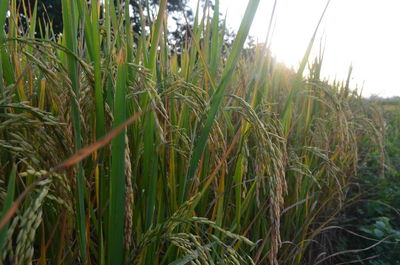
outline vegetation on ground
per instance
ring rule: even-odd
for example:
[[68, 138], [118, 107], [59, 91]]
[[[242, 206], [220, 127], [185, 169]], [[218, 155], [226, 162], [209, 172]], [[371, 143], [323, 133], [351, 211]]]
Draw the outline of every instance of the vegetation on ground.
[[354, 182], [350, 197], [355, 198], [344, 210], [340, 219], [339, 217], [341, 227], [345, 228], [341, 234], [338, 245], [338, 250], [358, 250], [369, 249], [362, 251], [354, 251], [346, 255], [356, 260], [363, 260], [359, 264], [378, 265], [400, 264], [400, 160], [400, 136], [399, 132], [400, 124], [400, 100], [397, 98], [386, 99], [374, 98], [369, 103], [376, 104], [383, 113], [385, 133], [384, 135], [385, 153], [385, 162], [384, 173], [382, 176], [382, 169], [379, 162], [380, 154], [372, 150], [365, 155], [363, 160], [359, 166], [358, 178]]
[[[218, 0], [212, 9], [208, 0], [203, 7], [199, 5], [179, 47], [169, 46], [167, 0], [160, 0], [157, 9], [138, 5], [141, 33], [134, 31], [128, 6], [119, 1], [62, 0], [63, 34], [55, 34], [50, 23], [39, 22], [37, 18], [38, 3], [29, 9], [24, 1], [2, 0], [0, 4], [0, 28], [8, 27], [0, 35], [0, 264], [332, 264], [339, 255], [334, 234], [344, 228], [336, 225], [343, 215], [354, 187], [354, 177], [359, 176], [364, 162], [375, 161], [379, 176], [385, 173], [384, 119], [376, 105], [362, 99], [358, 92], [349, 87], [350, 73], [347, 82], [328, 83], [320, 77], [323, 54], [308, 64], [316, 33], [311, 37], [309, 46], [298, 69], [292, 70], [274, 60], [269, 51], [270, 33], [263, 44], [250, 47], [244, 45], [260, 0], [250, 0], [233, 43], [226, 43], [225, 19], [220, 15]], [[22, 11], [29, 20], [26, 25], [19, 20]], [[381, 222], [395, 229], [390, 220], [380, 218]], [[42, 33], [40, 39], [34, 34], [38, 24]]]

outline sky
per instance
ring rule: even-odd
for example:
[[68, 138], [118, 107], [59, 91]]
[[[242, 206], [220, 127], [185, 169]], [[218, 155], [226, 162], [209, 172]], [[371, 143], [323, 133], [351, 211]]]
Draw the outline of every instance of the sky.
[[[345, 80], [350, 64], [354, 67], [350, 86], [362, 89], [363, 96], [377, 95], [383, 97], [400, 96], [400, 83], [398, 79], [400, 75], [400, 0], [331, 0], [330, 4], [318, 32], [313, 51], [314, 56], [320, 52], [320, 44], [325, 47], [323, 68], [322, 73], [323, 77], [330, 80]], [[284, 62], [289, 67], [297, 68], [326, 4], [328, 0], [278, 0], [276, 10], [274, 33], [272, 39], [271, 51], [278, 61]], [[260, 0], [260, 4], [255, 18], [250, 33], [259, 43], [264, 42], [270, 18], [274, 0]], [[229, 27], [235, 30], [239, 28], [240, 22], [249, 0], [220, 0], [221, 14], [227, 12], [227, 23]], [[197, 0], [190, 0], [192, 7], [196, 6]]]

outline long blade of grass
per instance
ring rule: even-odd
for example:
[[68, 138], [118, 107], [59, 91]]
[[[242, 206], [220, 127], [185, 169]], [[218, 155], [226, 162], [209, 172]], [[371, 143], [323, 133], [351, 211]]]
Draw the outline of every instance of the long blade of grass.
[[[10, 175], [8, 181], [7, 194], [4, 202], [2, 211], [0, 215], [0, 220], [4, 220], [3, 219], [13, 203], [15, 191], [16, 173], [17, 168], [15, 164], [13, 164]], [[4, 227], [0, 227], [0, 252], [1, 254], [3, 249], [6, 241], [8, 225], [6, 224], [5, 223]]]
[[215, 78], [217, 73], [217, 69], [219, 57], [219, 44], [218, 44], [220, 36], [219, 31], [219, 24], [220, 20], [219, 15], [219, 0], [216, 0], [214, 8], [214, 12], [212, 22], [211, 34], [211, 38], [210, 53], [209, 52], [210, 60], [210, 70], [211, 76], [214, 80]]
[[[110, 203], [109, 218], [108, 241], [108, 264], [123, 264], [124, 258], [124, 220], [125, 187], [125, 133], [121, 133], [112, 140], [112, 157], [110, 179]], [[114, 128], [124, 123], [126, 114], [126, 99], [127, 65], [124, 53], [125, 52], [121, 51], [118, 58], [118, 67], [116, 88], [114, 114]]]
[[[225, 90], [229, 84], [230, 80], [248, 34], [254, 17], [258, 7], [259, 0], [250, 0], [248, 4], [232, 49], [227, 61], [222, 77], [215, 94], [210, 103], [210, 108], [205, 122], [203, 128], [202, 128], [190, 161], [187, 177], [188, 180], [194, 177], [199, 162], [209, 136], [210, 131], [215, 119], [217, 112], [222, 101]], [[180, 198], [182, 203], [184, 198]]]
[[[1, 1], [0, 4], [0, 53], [3, 49], [3, 37], [4, 39], [3, 33], [4, 35], [3, 30], [6, 19], [6, 14], [8, 9], [8, 5], [9, 5], [8, 1]], [[3, 71], [2, 60], [0, 60], [0, 92], [1, 94], [4, 90]]]
[[322, 13], [319, 20], [317, 25], [311, 38], [307, 47], [307, 49], [300, 64], [299, 68], [297, 72], [297, 77], [300, 78], [302, 77], [309, 58], [313, 47], [318, 30], [321, 23], [323, 19], [331, 1], [332, 0], [328, 0]]
[[[2, 0], [4, 1], [0, 1], [0, 52], [1, 56], [0, 63], [0, 93], [5, 90], [4, 89], [3, 73], [6, 80], [8, 84], [9, 83], [11, 82], [10, 78], [7, 78], [7, 76], [10, 76], [9, 70], [7, 71], [8, 67], [10, 67], [10, 66], [7, 54], [3, 45], [5, 36], [4, 35], [4, 28], [6, 20], [6, 15], [9, 9], [9, 0]], [[4, 66], [6, 66], [6, 72], [4, 72]]]
[[289, 135], [288, 134], [291, 128], [290, 129], [291, 118], [293, 110], [294, 102], [293, 103], [294, 97], [297, 93], [302, 82], [303, 74], [313, 47], [318, 30], [323, 18], [324, 18], [326, 12], [330, 3], [330, 0], [328, 0], [323, 11], [316, 27], [307, 47], [306, 51], [301, 62], [298, 70], [296, 74], [296, 78], [293, 86], [287, 99], [284, 112], [282, 121], [285, 135]]
[[86, 1], [78, 1], [78, 6], [80, 14], [84, 22], [85, 26], [85, 38], [90, 57], [93, 62], [94, 66], [95, 95], [96, 113], [96, 138], [98, 139], [104, 135], [105, 131], [105, 126], [103, 97], [103, 93], [101, 73], [101, 66], [100, 39], [100, 35], [98, 23], [99, 23], [97, 8], [97, 1], [92, 1], [91, 11], [91, 16], [90, 16], [88, 7]]
[[[155, 134], [155, 113], [148, 113], [144, 120], [144, 129], [145, 133], [144, 138], [144, 152], [143, 157], [144, 175], [145, 175], [147, 184], [146, 191], [148, 195], [147, 198], [146, 208], [145, 228], [147, 229], [152, 225], [154, 216], [157, 187], [156, 188], [157, 180], [157, 159], [155, 141], [156, 143]], [[162, 30], [165, 10], [168, 2], [164, 0], [160, 3], [160, 7], [156, 22], [153, 28], [150, 52], [148, 59], [148, 63], [146, 66], [153, 75], [154, 80], [156, 77], [156, 69], [157, 51], [159, 46], [159, 42]], [[142, 104], [147, 107], [149, 103], [149, 96], [147, 93], [142, 99]], [[147, 52], [144, 49], [143, 52]]]
[[[71, 81], [72, 89], [75, 98], [71, 98], [72, 110], [72, 121], [74, 129], [75, 149], [77, 151], [81, 149], [81, 125], [79, 109], [77, 102], [79, 102], [79, 88], [78, 65], [76, 58], [70, 54], [66, 54], [68, 67], [68, 74]], [[77, 178], [76, 182], [78, 198], [77, 201], [77, 223], [78, 237], [81, 250], [82, 259], [86, 262], [86, 239], [85, 226], [86, 222], [85, 213], [84, 194], [85, 190], [84, 183], [84, 177], [82, 165], [78, 163]], [[77, 19], [75, 11], [75, 4], [70, 0], [62, 0], [62, 4], [64, 29], [66, 47], [74, 53], [77, 54], [78, 50], [77, 37]]]
[[0, 27], [1, 31], [0, 35], [3, 37], [4, 37], [4, 33], [3, 31], [6, 20], [6, 15], [9, 8], [9, 0], [5, 0], [0, 2]]

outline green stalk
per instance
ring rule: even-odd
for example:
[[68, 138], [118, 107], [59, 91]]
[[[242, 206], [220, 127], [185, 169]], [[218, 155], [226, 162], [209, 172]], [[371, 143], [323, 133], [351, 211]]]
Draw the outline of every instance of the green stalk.
[[219, 0], [216, 0], [215, 4], [213, 17], [212, 21], [211, 36], [211, 47], [209, 55], [210, 57], [210, 62], [209, 60], [211, 78], [215, 79], [217, 72], [218, 68], [219, 52], [219, 40], [220, 36], [219, 31]]
[[[113, 139], [112, 144], [112, 152], [110, 180], [110, 203], [109, 218], [108, 241], [108, 264], [118, 265], [123, 264], [124, 258], [124, 240], [125, 190], [125, 133], [122, 133]], [[114, 128], [115, 128], [122, 124], [126, 119], [126, 99], [127, 65], [124, 53], [122, 50], [118, 56], [118, 62], [117, 81], [115, 91], [115, 105], [113, 114], [114, 118]]]
[[[89, 54], [90, 60], [94, 67], [94, 80], [95, 102], [96, 109], [95, 116], [96, 139], [99, 139], [104, 136], [106, 131], [104, 110], [103, 89], [103, 82], [101, 74], [101, 49], [98, 14], [97, 10], [98, 0], [92, 0], [91, 5], [91, 14], [89, 13], [88, 4], [84, 1], [81, 0], [77, 2], [81, 20], [84, 24], [84, 28], [86, 45]], [[95, 165], [97, 169], [96, 173], [97, 175], [96, 179], [98, 188], [97, 192], [98, 196], [98, 234], [100, 242], [100, 251], [99, 260], [102, 260], [104, 253], [102, 238], [103, 236], [103, 224], [101, 214], [103, 207], [104, 209], [105, 194], [104, 168], [101, 166]], [[98, 153], [96, 157], [101, 161], [102, 157]]]
[[[3, 54], [4, 46], [3, 48], [4, 40], [4, 33], [3, 29], [6, 21], [6, 14], [8, 10], [9, 6], [9, 1], [1, 1], [0, 4], [0, 53]], [[0, 60], [0, 92], [1, 94], [4, 90], [3, 73], [3, 67], [2, 60]]]
[[152, 36], [152, 39], [150, 52], [149, 59], [149, 63], [146, 67], [150, 70], [154, 77], [156, 68], [155, 68], [157, 56], [157, 51], [161, 34], [161, 30], [163, 25], [164, 14], [166, 10], [167, 2], [167, 0], [162, 0], [160, 4], [160, 7], [156, 22]]
[[[76, 151], [80, 150], [82, 146], [81, 141], [81, 125], [79, 108], [77, 104], [79, 101], [79, 86], [78, 67], [78, 63], [76, 59], [72, 54], [68, 53], [67, 55], [68, 72], [75, 98], [71, 98], [72, 110], [72, 121], [74, 130], [75, 146]], [[78, 163], [76, 186], [78, 198], [77, 201], [77, 220], [78, 239], [81, 252], [82, 260], [86, 262], [86, 253], [85, 212], [84, 195], [85, 189], [83, 169], [81, 163]], [[75, 6], [72, 0], [62, 0], [62, 4], [64, 29], [66, 47], [75, 54], [78, 54], [77, 35], [77, 18], [75, 12]]]
[[291, 128], [290, 129], [291, 118], [293, 110], [294, 102], [294, 97], [296, 96], [299, 89], [303, 81], [303, 74], [313, 47], [318, 30], [324, 16], [330, 3], [330, 0], [328, 1], [322, 13], [318, 23], [310, 40], [308, 46], [301, 62], [298, 70], [296, 74], [296, 78], [293, 85], [293, 90], [292, 88], [286, 102], [282, 123], [283, 125], [285, 135], [289, 135], [288, 134]]
[[101, 64], [100, 57], [101, 59], [100, 44], [100, 34], [98, 24], [97, 1], [92, 1], [91, 11], [91, 16], [90, 16], [87, 4], [86, 5], [85, 1], [79, 0], [78, 5], [79, 12], [85, 26], [85, 39], [87, 43], [87, 48], [89, 52], [90, 57], [94, 65], [95, 94], [96, 114], [96, 139], [100, 139], [105, 133], [104, 107], [103, 98], [103, 93], [101, 73]]
[[105, 0], [104, 3], [105, 21], [106, 40], [106, 47], [107, 52], [111, 53], [111, 35], [112, 37], [111, 30], [111, 25], [110, 4], [110, 0]]
[[[155, 133], [155, 113], [149, 112], [146, 116], [144, 122], [144, 151], [143, 158], [144, 174], [147, 184], [146, 191], [148, 195], [147, 198], [146, 208], [145, 228], [147, 229], [152, 225], [154, 216], [157, 186], [157, 155]], [[148, 63], [146, 67], [152, 74], [154, 80], [156, 77], [156, 68], [157, 52], [163, 24], [164, 14], [166, 9], [167, 1], [164, 0], [160, 3], [160, 7], [152, 36], [152, 39]], [[146, 93], [142, 99], [142, 104], [145, 108], [149, 103], [149, 95]], [[147, 52], [144, 49], [143, 52]]]
[[0, 35], [2, 39], [0, 40], [4, 41], [4, 33], [3, 29], [6, 21], [6, 16], [7, 12], [9, 9], [9, 0], [5, 0], [0, 2], [0, 26], [1, 28]]
[[[17, 168], [15, 164], [13, 164], [10, 175], [8, 180], [8, 184], [6, 196], [3, 206], [2, 212], [0, 214], [0, 220], [2, 220], [5, 214], [10, 208], [13, 202], [15, 193], [16, 172]], [[2, 253], [2, 251], [6, 242], [7, 236], [8, 224], [6, 224], [0, 231], [0, 253]]]
[[[7, 11], [8, 11], [10, 6], [9, 4], [9, 0], [2, 0], [4, 1], [0, 1], [0, 55], [1, 53], [0, 66], [0, 79], [0, 94], [4, 89], [5, 85], [8, 85], [14, 83], [14, 75], [12, 69], [13, 69], [7, 52], [4, 46], [5, 37], [4, 32], [4, 26], [6, 21], [6, 17]], [[6, 82], [4, 85], [3, 78], [2, 80], [3, 76]]]

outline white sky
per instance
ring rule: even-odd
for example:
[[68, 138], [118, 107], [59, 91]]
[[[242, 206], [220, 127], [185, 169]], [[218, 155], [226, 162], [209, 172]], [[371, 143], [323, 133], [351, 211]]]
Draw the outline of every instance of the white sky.
[[[400, 83], [398, 79], [400, 75], [400, 0], [332, 0], [320, 28], [314, 47], [314, 55], [319, 53], [320, 39], [325, 43], [325, 54], [323, 68], [323, 76], [330, 79], [345, 80], [350, 64], [353, 64], [352, 86], [364, 87], [363, 92], [364, 97], [373, 94], [381, 96], [400, 96]], [[272, 52], [276, 58], [291, 67], [297, 68], [324, 8], [327, 0], [278, 0], [276, 12], [276, 24], [272, 41]], [[261, 0], [250, 34], [260, 42], [264, 42], [274, 0]], [[248, 0], [220, 0], [222, 14], [228, 12], [227, 25], [234, 29], [238, 28], [246, 7]], [[195, 7], [197, 0], [190, 0]]]

